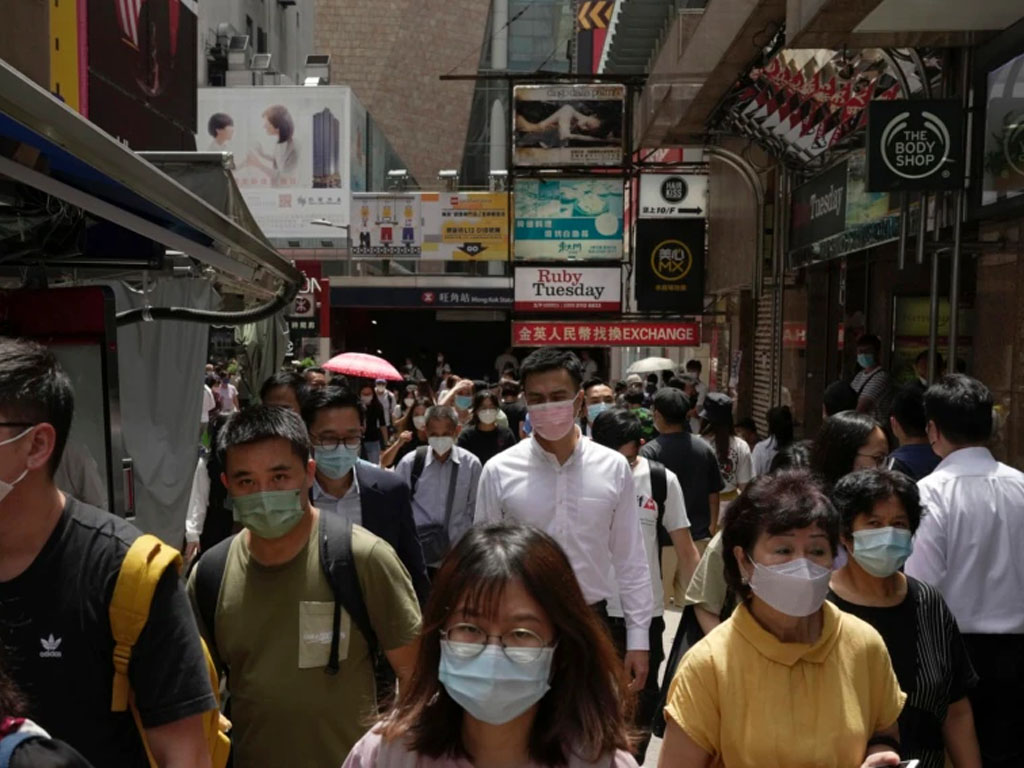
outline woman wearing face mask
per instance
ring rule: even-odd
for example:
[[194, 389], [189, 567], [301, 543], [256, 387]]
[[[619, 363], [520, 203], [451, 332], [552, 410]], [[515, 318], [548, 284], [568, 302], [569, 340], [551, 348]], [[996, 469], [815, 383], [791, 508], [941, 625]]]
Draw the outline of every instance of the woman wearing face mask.
[[882, 638], [867, 624], [825, 602], [839, 543], [839, 516], [809, 472], [787, 471], [755, 480], [730, 508], [724, 522], [723, 551], [727, 584], [743, 600], [732, 615], [684, 656], [672, 683], [665, 712], [668, 722], [659, 764], [663, 768], [810, 766], [821, 768], [895, 766], [900, 762], [897, 720], [907, 696], [901, 692]]
[[534, 527], [495, 525], [471, 529], [442, 562], [425, 612], [416, 670], [391, 713], [353, 748], [343, 768], [472, 768], [549, 766], [627, 768], [636, 764], [627, 752], [626, 686], [610, 640], [593, 611], [587, 606], [568, 560], [553, 539]]
[[464, 426], [468, 424], [471, 418], [474, 399], [474, 382], [469, 379], [461, 379], [454, 383], [439, 399], [438, 405], [454, 407], [459, 417], [460, 424]]
[[475, 395], [472, 405], [473, 413], [470, 424], [462, 430], [458, 440], [458, 445], [472, 453], [484, 464], [497, 454], [516, 443], [516, 441], [511, 431], [506, 427], [499, 426], [500, 404], [497, 396], [488, 390], [482, 390]]
[[889, 452], [889, 445], [885, 434], [873, 417], [854, 411], [843, 411], [826, 420], [815, 438], [811, 454], [811, 466], [829, 490], [843, 477], [853, 471], [883, 467]]
[[432, 404], [429, 400], [422, 398], [414, 399], [413, 404], [396, 426], [398, 433], [398, 439], [381, 454], [380, 466], [386, 468], [397, 466], [398, 462], [407, 454], [415, 451], [418, 447], [428, 445], [428, 437], [426, 431], [426, 412]]
[[922, 511], [916, 483], [901, 473], [883, 470], [866, 470], [849, 474], [838, 482], [831, 496], [841, 518], [842, 543], [851, 555], [846, 566], [832, 574], [829, 599], [842, 610], [863, 619], [878, 630], [886, 644], [901, 688], [909, 694], [899, 721], [902, 758], [920, 759], [920, 768], [943, 768], [947, 752], [956, 768], [982, 766], [967, 692], [977, 681], [954, 617], [937, 589], [904, 575], [899, 570], [912, 552], [912, 538], [920, 522]]
[[387, 427], [383, 408], [376, 394], [373, 384], [365, 383], [360, 388], [359, 393], [361, 401], [366, 410], [365, 432], [363, 442], [365, 459], [374, 464], [379, 464], [382, 448], [387, 442]]

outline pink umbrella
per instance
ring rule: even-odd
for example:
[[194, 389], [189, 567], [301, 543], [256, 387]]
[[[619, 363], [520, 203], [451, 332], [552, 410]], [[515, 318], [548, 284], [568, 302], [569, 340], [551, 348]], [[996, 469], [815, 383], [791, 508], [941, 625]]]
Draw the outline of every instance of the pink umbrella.
[[329, 371], [373, 380], [378, 378], [393, 381], [402, 381], [403, 377], [392, 364], [381, 358], [370, 354], [349, 352], [337, 356], [328, 361], [323, 367]]

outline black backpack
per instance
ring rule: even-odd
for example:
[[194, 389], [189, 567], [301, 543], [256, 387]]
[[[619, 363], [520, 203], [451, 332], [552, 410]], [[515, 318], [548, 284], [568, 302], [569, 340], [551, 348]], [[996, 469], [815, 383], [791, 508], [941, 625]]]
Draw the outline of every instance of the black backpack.
[[651, 478], [652, 496], [658, 507], [657, 534], [659, 547], [672, 547], [673, 543], [663, 524], [667, 494], [667, 469], [662, 463], [648, 458]]
[[[339, 638], [342, 607], [348, 612], [352, 621], [364, 636], [369, 646], [371, 658], [376, 656], [377, 642], [358, 580], [351, 548], [352, 522], [346, 517], [335, 512], [321, 511], [319, 517], [319, 548], [321, 565], [334, 597], [333, 629], [329, 659], [326, 672], [336, 674], [339, 668]], [[203, 554], [196, 565], [195, 584], [196, 601], [200, 615], [210, 638], [214, 639], [216, 606], [233, 535]]]

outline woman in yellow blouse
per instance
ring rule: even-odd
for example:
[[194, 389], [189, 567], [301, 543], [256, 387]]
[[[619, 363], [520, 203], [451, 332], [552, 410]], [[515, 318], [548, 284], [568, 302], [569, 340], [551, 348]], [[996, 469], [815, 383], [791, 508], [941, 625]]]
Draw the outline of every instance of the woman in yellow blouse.
[[899, 765], [898, 718], [906, 697], [900, 690], [884, 643], [873, 627], [825, 602], [839, 544], [839, 516], [809, 472], [789, 471], [756, 479], [728, 511], [722, 532], [726, 580], [743, 602], [732, 615], [684, 656], [671, 687], [665, 712], [667, 728], [658, 768], [859, 768]]

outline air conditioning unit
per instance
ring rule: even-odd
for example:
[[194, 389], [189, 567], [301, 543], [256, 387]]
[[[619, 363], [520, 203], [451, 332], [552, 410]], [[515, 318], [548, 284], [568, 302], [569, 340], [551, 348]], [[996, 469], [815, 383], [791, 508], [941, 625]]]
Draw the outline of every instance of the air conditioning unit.
[[238, 70], [229, 69], [225, 74], [225, 87], [236, 87], [251, 86], [255, 83], [253, 79], [254, 73], [250, 70], [246, 69]]
[[318, 78], [321, 83], [326, 84], [330, 84], [330, 66], [331, 56], [328, 54], [310, 54], [306, 56], [304, 70], [305, 82], [309, 83], [311, 78]]
[[254, 71], [259, 71], [266, 72], [270, 70], [272, 53], [257, 53], [251, 57], [249, 68]]
[[247, 70], [249, 65], [251, 55], [250, 40], [249, 35], [231, 35], [228, 41], [228, 50], [227, 54], [229, 70]]

